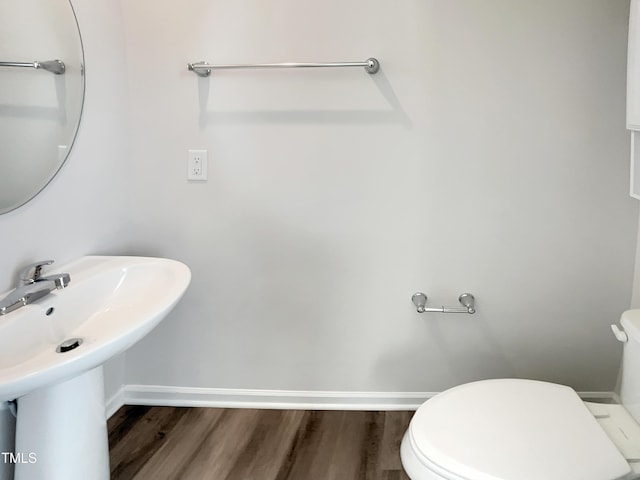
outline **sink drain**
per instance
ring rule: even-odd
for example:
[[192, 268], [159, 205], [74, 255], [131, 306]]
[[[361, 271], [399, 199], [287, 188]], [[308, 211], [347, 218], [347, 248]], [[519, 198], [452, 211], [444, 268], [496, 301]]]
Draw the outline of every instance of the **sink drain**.
[[68, 351], [73, 350], [82, 344], [83, 341], [82, 338], [72, 338], [64, 341], [56, 348], [56, 353], [64, 353]]

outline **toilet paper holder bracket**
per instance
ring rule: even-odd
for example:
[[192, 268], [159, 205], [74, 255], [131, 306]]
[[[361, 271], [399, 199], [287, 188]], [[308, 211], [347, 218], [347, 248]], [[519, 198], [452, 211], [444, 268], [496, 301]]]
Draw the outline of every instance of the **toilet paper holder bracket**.
[[470, 293], [463, 293], [459, 296], [458, 300], [462, 307], [454, 306], [426, 307], [427, 299], [428, 301], [427, 295], [421, 292], [418, 292], [413, 295], [411, 299], [416, 308], [418, 313], [436, 312], [437, 313], [462, 313], [475, 314], [475, 297]]

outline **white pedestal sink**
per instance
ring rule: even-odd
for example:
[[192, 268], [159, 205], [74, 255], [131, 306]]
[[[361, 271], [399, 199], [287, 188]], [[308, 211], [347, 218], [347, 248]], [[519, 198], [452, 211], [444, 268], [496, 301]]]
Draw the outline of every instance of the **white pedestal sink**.
[[[18, 415], [16, 429], [15, 480], [109, 480], [109, 470], [102, 365], [108, 359], [126, 350], [152, 330], [178, 302], [190, 282], [190, 269], [180, 262], [157, 258], [88, 256], [55, 270], [71, 274], [71, 285], [0, 318], [0, 401], [18, 399]], [[55, 350], [61, 343], [72, 338], [82, 339], [78, 346], [61, 354]]]

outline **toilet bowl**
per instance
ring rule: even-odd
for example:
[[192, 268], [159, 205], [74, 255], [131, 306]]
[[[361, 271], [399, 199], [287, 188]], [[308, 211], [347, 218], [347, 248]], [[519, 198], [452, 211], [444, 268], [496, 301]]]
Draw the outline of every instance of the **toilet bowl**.
[[574, 390], [564, 385], [524, 379], [499, 379], [479, 381], [458, 386], [436, 395], [418, 408], [401, 443], [401, 458], [404, 469], [412, 480], [623, 480], [640, 479], [640, 310], [630, 310], [621, 315], [621, 323], [628, 339], [624, 347], [621, 392], [622, 405], [583, 402]]

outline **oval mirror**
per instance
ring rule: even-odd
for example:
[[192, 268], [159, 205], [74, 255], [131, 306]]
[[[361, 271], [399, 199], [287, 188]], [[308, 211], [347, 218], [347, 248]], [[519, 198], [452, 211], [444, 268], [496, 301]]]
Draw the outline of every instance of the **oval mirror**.
[[80, 34], [73, 7], [68, 0], [1, 0], [0, 5], [0, 213], [6, 213], [26, 203], [40, 192], [56, 174], [68, 156], [79, 126], [84, 96], [84, 57]]

